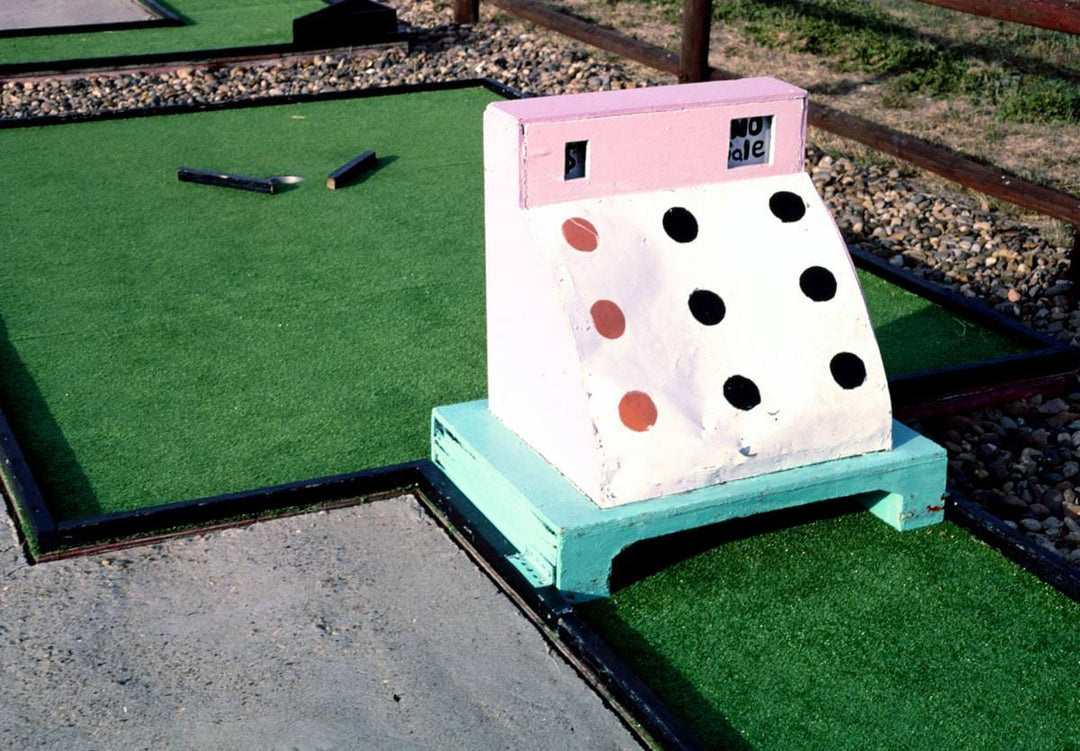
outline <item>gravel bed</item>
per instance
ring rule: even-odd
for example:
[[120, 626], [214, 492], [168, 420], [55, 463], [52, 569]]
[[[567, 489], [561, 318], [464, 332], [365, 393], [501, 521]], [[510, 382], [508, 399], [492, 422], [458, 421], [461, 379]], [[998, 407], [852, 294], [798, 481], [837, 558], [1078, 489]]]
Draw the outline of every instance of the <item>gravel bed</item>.
[[[981, 299], [999, 311], [1073, 346], [1080, 344], [1080, 309], [1071, 293], [1072, 284], [1063, 278], [1068, 266], [1068, 248], [1052, 244], [1036, 230], [976, 205], [973, 199], [954, 195], [936, 195], [918, 180], [902, 177], [899, 171], [864, 165], [809, 149], [807, 169], [831, 209], [847, 241], [931, 281], [947, 286], [967, 297]], [[943, 418], [928, 419], [915, 426], [945, 446], [949, 455], [948, 488], [997, 515], [1045, 549], [1080, 567], [1080, 462], [1080, 395], [1079, 391], [1047, 399], [1040, 395], [1001, 406]]]
[[[419, 40], [410, 54], [399, 48], [354, 56], [322, 55], [269, 64], [195, 65], [177, 69], [0, 82], [0, 119], [17, 119], [188, 104], [488, 76], [528, 93], [546, 94], [640, 87], [674, 82], [673, 78], [583, 47], [504, 16], [488, 16], [477, 26], [453, 26], [449, 6], [401, 1], [398, 17], [417, 31]], [[936, 193], [916, 176], [809, 149], [807, 167], [834, 214], [847, 241], [930, 280], [954, 288], [1069, 344], [1080, 344], [1080, 311], [1063, 276], [1069, 250], [1008, 216], [994, 212], [971, 196]], [[1046, 548], [1080, 565], [1080, 506], [1076, 486], [1080, 479], [1080, 388], [1075, 393], [1053, 398], [1034, 397], [996, 408], [926, 421], [917, 426], [947, 447], [950, 459], [949, 487], [987, 508]]]

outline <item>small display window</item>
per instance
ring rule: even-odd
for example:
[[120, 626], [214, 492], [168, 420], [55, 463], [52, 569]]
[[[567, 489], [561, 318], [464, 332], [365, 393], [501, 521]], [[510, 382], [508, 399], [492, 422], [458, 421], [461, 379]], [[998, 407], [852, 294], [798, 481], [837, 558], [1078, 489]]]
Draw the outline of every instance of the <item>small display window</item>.
[[728, 161], [728, 169], [760, 164], [770, 163], [773, 129], [773, 115], [765, 115], [752, 117], [733, 119], [730, 126]]
[[564, 180], [580, 179], [586, 177], [587, 145], [588, 141], [578, 141], [574, 142], [567, 142], [565, 146]]

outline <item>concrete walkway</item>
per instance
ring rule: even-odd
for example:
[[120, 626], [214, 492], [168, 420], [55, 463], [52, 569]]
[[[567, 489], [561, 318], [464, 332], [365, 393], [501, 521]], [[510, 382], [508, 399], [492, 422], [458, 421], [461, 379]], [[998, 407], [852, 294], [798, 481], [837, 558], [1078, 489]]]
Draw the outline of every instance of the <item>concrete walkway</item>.
[[84, 749], [635, 749], [640, 747], [610, 711], [410, 496], [345, 509], [295, 517], [109, 554], [30, 566], [23, 559], [6, 513], [0, 528], [0, 748], [77, 750]]
[[133, 0], [0, 0], [0, 29], [40, 28], [151, 20], [158, 16]]

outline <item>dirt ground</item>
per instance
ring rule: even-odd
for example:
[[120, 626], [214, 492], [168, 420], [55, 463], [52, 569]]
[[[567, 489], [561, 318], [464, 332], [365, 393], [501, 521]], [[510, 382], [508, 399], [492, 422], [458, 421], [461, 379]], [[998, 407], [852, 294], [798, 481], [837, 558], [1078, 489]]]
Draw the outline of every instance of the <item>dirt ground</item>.
[[[806, 88], [814, 100], [859, 115], [936, 144], [945, 146], [1033, 181], [1073, 194], [1080, 193], [1080, 126], [1005, 122], [998, 118], [989, 106], [979, 106], [960, 100], [941, 101], [913, 95], [898, 106], [890, 106], [884, 83], [871, 74], [854, 71], [837, 71], [824, 60], [795, 50], [766, 48], [727, 26], [714, 22], [711, 35], [710, 64], [743, 76], [770, 75]], [[639, 39], [677, 51], [680, 43], [679, 23], [662, 8], [633, 1], [562, 0], [553, 7], [622, 31]], [[915, 173], [915, 169], [873, 150], [813, 128], [808, 136], [812, 145], [868, 163], [899, 167], [903, 173]], [[989, 204], [1053, 235], [1068, 235], [1069, 229], [1062, 224], [991, 199]], [[936, 190], [964, 192], [963, 188], [935, 176], [923, 175]], [[977, 24], [986, 20], [957, 15], [958, 22]]]

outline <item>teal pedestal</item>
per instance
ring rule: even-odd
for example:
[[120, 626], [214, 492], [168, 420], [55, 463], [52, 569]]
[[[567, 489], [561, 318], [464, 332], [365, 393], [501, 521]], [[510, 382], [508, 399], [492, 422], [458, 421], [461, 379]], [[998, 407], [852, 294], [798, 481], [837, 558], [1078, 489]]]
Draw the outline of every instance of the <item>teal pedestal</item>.
[[554, 585], [567, 598], [578, 601], [608, 596], [612, 562], [620, 551], [639, 541], [736, 518], [841, 497], [858, 496], [871, 512], [898, 530], [910, 530], [942, 521], [947, 453], [942, 448], [898, 422], [893, 422], [893, 450], [840, 459], [710, 486], [605, 509], [595, 504], [490, 413], [485, 400], [435, 408], [432, 425], [432, 457], [435, 464], [518, 550], [510, 561], [537, 586]]

